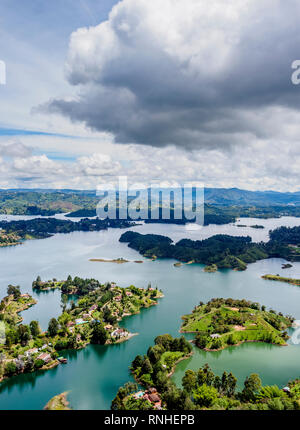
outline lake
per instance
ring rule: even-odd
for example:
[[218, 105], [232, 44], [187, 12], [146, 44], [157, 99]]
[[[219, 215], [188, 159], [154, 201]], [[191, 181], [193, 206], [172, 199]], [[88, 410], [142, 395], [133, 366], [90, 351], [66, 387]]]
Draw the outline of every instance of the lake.
[[[145, 260], [143, 264], [128, 263], [120, 265], [111, 263], [89, 262], [90, 257], [109, 259], [121, 257], [131, 260], [142, 259], [139, 254], [117, 240], [125, 230], [111, 229], [102, 232], [76, 232], [65, 235], [58, 234], [48, 239], [27, 241], [21, 246], [0, 248], [0, 296], [4, 297], [8, 283], [20, 285], [22, 292], [31, 292], [31, 283], [39, 275], [45, 280], [55, 278], [66, 279], [67, 275], [96, 278], [102, 282], [113, 281], [123, 287], [133, 284], [139, 287], [147, 287], [149, 282], [163, 290], [165, 297], [159, 301], [158, 306], [143, 310], [140, 314], [125, 318], [121, 325], [139, 334], [123, 344], [108, 346], [90, 346], [80, 351], [69, 351], [64, 354], [68, 359], [68, 364], [45, 372], [21, 375], [0, 384], [0, 409], [42, 409], [51, 397], [64, 391], [70, 391], [70, 404], [75, 409], [108, 409], [119, 387], [131, 378], [128, 367], [136, 355], [145, 353], [157, 335], [168, 333], [178, 337], [182, 315], [190, 312], [199, 301], [207, 301], [214, 297], [244, 298], [255, 301], [300, 319], [300, 288], [292, 285], [262, 280], [260, 275], [268, 273], [300, 278], [300, 263], [294, 263], [292, 268], [282, 271], [281, 266], [285, 260], [277, 259], [264, 260], [248, 266], [247, 272], [224, 270], [213, 273], [205, 273], [202, 265], [193, 265], [176, 268], [173, 260]], [[258, 372], [265, 384], [285, 385], [289, 380], [300, 376], [299, 362], [300, 346], [277, 347], [264, 344], [246, 344], [215, 353], [207, 353], [196, 349], [193, 357], [179, 364], [173, 378], [179, 383], [185, 371], [189, 368], [196, 369], [208, 362], [219, 375], [225, 370], [234, 372], [241, 384], [249, 373]], [[182, 226], [158, 224], [141, 225], [130, 229], [143, 233], [152, 233], [168, 235], [175, 241], [185, 238], [198, 239], [206, 238], [214, 234], [251, 235], [254, 241], [268, 240], [268, 230], [281, 225], [300, 225], [300, 218], [286, 217], [272, 220], [242, 219], [236, 223], [250, 226], [256, 224], [265, 225], [266, 229], [260, 230], [230, 224], [222, 226], [209, 226], [198, 229], [195, 225]], [[42, 328], [46, 328], [51, 317], [57, 317], [61, 312], [59, 291], [32, 295], [38, 300], [38, 304], [22, 314], [25, 323], [38, 319]]]

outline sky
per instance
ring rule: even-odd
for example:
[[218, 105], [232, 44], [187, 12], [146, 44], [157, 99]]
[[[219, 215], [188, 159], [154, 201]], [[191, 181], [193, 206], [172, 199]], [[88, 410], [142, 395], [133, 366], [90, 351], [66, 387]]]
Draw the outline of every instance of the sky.
[[292, 63], [300, 58], [299, 0], [184, 0], [51, 0], [0, 0], [0, 60], [6, 63], [6, 85], [0, 85], [0, 188], [59, 188], [92, 189], [113, 177], [127, 176], [130, 183], [149, 183], [156, 181], [172, 184], [198, 180], [208, 187], [230, 188], [234, 187], [253, 190], [299, 191], [300, 146], [300, 86], [292, 83]]

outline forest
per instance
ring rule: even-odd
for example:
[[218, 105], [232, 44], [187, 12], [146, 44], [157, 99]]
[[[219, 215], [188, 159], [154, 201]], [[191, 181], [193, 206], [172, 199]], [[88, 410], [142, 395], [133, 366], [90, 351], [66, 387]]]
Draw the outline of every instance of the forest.
[[[127, 243], [129, 247], [136, 250], [146, 257], [151, 258], [172, 258], [185, 263], [190, 262], [204, 264], [208, 266], [216, 265], [219, 268], [231, 268], [237, 270], [245, 270], [248, 264], [259, 260], [273, 257], [284, 258], [291, 261], [296, 261], [300, 260], [300, 252], [297, 246], [299, 243], [300, 227], [289, 228], [281, 227], [280, 228], [270, 232], [270, 242], [253, 243], [251, 237], [240, 237], [225, 235], [216, 235], [204, 240], [195, 241], [188, 239], [183, 239], [174, 244], [170, 238], [164, 236], [149, 234], [143, 235], [139, 233], [131, 231], [125, 232], [120, 238], [120, 242]], [[295, 247], [290, 245], [295, 243]]]

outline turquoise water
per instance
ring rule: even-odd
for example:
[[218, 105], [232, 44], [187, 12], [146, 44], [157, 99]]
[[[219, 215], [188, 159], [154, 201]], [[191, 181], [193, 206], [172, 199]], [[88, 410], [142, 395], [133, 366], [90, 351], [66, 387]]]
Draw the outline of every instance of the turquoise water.
[[[276, 273], [300, 277], [300, 263], [295, 263], [292, 269], [282, 270], [281, 265], [284, 260], [276, 259], [264, 260], [249, 266], [246, 272], [220, 271], [212, 274], [203, 272], [203, 265], [194, 265], [175, 268], [172, 260], [146, 261], [142, 264], [131, 263], [120, 265], [90, 262], [89, 258], [114, 258], [123, 257], [129, 260], [141, 259], [137, 252], [118, 242], [122, 230], [110, 230], [105, 232], [82, 233], [77, 232], [66, 235], [57, 235], [49, 239], [27, 242], [22, 246], [0, 249], [0, 297], [4, 295], [8, 283], [19, 284], [23, 292], [31, 292], [31, 282], [39, 275], [44, 279], [65, 279], [67, 275], [98, 278], [101, 282], [115, 281], [121, 286], [134, 285], [145, 288], [149, 282], [163, 290], [165, 296], [157, 306], [144, 310], [138, 315], [125, 318], [121, 324], [139, 335], [122, 344], [111, 346], [88, 346], [85, 350], [67, 352], [68, 364], [48, 371], [18, 376], [0, 384], [0, 409], [42, 409], [51, 397], [64, 391], [70, 391], [70, 401], [73, 409], [108, 409], [119, 386], [131, 379], [127, 368], [136, 355], [145, 353], [157, 334], [169, 333], [178, 336], [182, 315], [191, 311], [195, 304], [216, 297], [244, 298], [256, 301], [300, 319], [300, 288], [291, 285], [261, 280], [260, 275], [268, 273]], [[207, 353], [197, 350], [192, 358], [179, 364], [173, 377], [178, 383], [187, 368], [196, 369], [208, 361], [216, 372], [231, 371], [242, 381], [251, 372], [258, 372], [265, 383], [275, 383], [283, 387], [289, 379], [300, 376], [300, 346], [279, 347], [262, 344], [247, 344], [236, 348], [230, 348], [218, 353]], [[165, 234], [176, 240], [185, 237], [196, 239], [220, 232], [244, 234], [258, 235], [256, 230], [231, 226], [212, 226], [197, 230], [191, 230], [182, 226], [146, 225], [134, 228], [138, 231]], [[38, 304], [22, 314], [26, 323], [37, 318], [45, 329], [50, 318], [61, 314], [60, 295], [58, 291], [47, 294], [33, 295], [38, 299]], [[293, 225], [300, 220], [289, 219], [285, 222]], [[251, 224], [265, 222], [260, 220], [252, 220]], [[266, 238], [267, 232], [259, 232]]]

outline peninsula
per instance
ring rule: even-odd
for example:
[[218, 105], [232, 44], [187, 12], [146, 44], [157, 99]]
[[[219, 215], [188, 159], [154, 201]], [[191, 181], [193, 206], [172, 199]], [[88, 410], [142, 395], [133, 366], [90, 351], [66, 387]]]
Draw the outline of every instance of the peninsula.
[[32, 372], [39, 369], [46, 370], [68, 361], [64, 357], [59, 357], [59, 352], [68, 349], [78, 349], [86, 347], [89, 343], [107, 345], [123, 342], [131, 338], [134, 335], [117, 323], [127, 316], [139, 313], [142, 308], [146, 308], [157, 304], [157, 299], [163, 297], [162, 291], [152, 288], [150, 284], [147, 289], [139, 288], [132, 285], [127, 288], [118, 287], [115, 283], [102, 284], [94, 279], [83, 279], [69, 276], [66, 281], [59, 281], [55, 280], [44, 282], [39, 277], [33, 283], [33, 288], [37, 290], [49, 291], [51, 289], [60, 289], [63, 295], [76, 295], [79, 299], [68, 307], [63, 300], [63, 313], [57, 318], [52, 318], [49, 322], [48, 328], [45, 332], [41, 331], [38, 321], [32, 321], [29, 325], [19, 324], [22, 320], [18, 313], [37, 303], [29, 294], [20, 294], [20, 288], [10, 285], [7, 290], [8, 296], [1, 300], [0, 309], [1, 334], [0, 351], [0, 381], [9, 377], [23, 373]]

